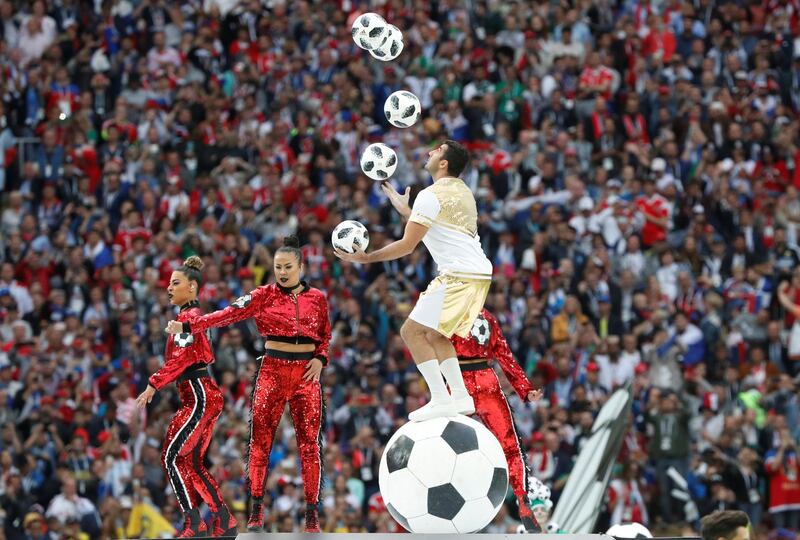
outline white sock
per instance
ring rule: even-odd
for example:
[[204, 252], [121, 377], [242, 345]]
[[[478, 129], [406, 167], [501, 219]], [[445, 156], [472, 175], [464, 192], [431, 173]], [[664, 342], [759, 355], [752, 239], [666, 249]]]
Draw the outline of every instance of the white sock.
[[454, 399], [459, 399], [468, 395], [457, 358], [454, 356], [443, 361], [438, 365], [450, 388], [451, 394]]
[[431, 394], [431, 402], [439, 402], [449, 400], [449, 395], [440, 370], [438, 359], [434, 359], [416, 365], [426, 382]]

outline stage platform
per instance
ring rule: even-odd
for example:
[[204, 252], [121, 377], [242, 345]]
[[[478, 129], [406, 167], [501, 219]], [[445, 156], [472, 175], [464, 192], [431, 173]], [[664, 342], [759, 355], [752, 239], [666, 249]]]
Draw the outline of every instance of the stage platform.
[[[473, 535], [451, 534], [417, 534], [403, 533], [393, 534], [371, 533], [321, 533], [317, 534], [295, 533], [240, 533], [235, 540], [307, 540], [311, 538], [318, 540], [398, 540], [414, 538], [416, 540], [456, 540], [461, 539], [465, 536], [475, 536]], [[610, 536], [598, 534], [537, 534], [533, 536], [538, 540], [615, 540]], [[482, 540], [511, 540], [518, 539], [520, 535], [516, 534], [478, 534]]]
[[[411, 540], [412, 536], [416, 540], [456, 540], [461, 539], [465, 536], [481, 536], [481, 540], [513, 540], [519, 538], [520, 534], [485, 534], [477, 533], [473, 535], [451, 534], [413, 534], [409, 533], [401, 534], [366, 533], [321, 533], [317, 534], [295, 533], [242, 533], [236, 536], [236, 540], [307, 540], [311, 538], [318, 540], [400, 540], [404, 539]], [[602, 534], [535, 534], [534, 537], [538, 540], [617, 540], [613, 537]], [[698, 537], [658, 537], [653, 540], [702, 540]], [[138, 539], [142, 540], [157, 540], [155, 539]], [[178, 540], [176, 539], [159, 539], [163, 540]]]

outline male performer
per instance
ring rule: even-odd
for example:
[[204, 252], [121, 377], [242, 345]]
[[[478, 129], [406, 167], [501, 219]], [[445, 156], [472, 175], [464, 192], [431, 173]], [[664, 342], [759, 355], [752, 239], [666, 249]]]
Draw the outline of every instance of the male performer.
[[[432, 280], [401, 328], [401, 335], [431, 392], [431, 402], [408, 415], [411, 421], [421, 421], [437, 417], [470, 414], [475, 411], [473, 400], [466, 389], [450, 337], [454, 334], [466, 337], [482, 308], [491, 284], [492, 264], [483, 252], [477, 232], [477, 206], [472, 192], [459, 177], [469, 161], [468, 151], [456, 141], [448, 140], [430, 152], [426, 167], [434, 183], [419, 193], [412, 209], [408, 205], [410, 188], [401, 195], [384, 182], [382, 189], [396, 210], [407, 220], [403, 238], [369, 254], [359, 250], [354, 255], [336, 251], [338, 257], [352, 262], [371, 263], [398, 259], [411, 253], [422, 240], [437, 264], [439, 275]], [[441, 375], [451, 388], [449, 393]]]

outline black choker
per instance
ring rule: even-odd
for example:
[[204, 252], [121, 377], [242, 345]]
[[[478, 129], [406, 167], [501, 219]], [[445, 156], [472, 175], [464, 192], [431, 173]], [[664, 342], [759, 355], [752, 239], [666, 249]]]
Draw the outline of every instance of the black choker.
[[305, 281], [301, 280], [297, 285], [290, 287], [286, 287], [277, 282], [276, 284], [280, 290], [284, 293], [288, 294], [292, 294], [295, 289], [299, 286], [303, 286], [302, 287], [298, 294], [304, 292], [310, 288]]
[[187, 309], [194, 307], [199, 306], [199, 301], [195, 299], [188, 302], [180, 307], [181, 312]]

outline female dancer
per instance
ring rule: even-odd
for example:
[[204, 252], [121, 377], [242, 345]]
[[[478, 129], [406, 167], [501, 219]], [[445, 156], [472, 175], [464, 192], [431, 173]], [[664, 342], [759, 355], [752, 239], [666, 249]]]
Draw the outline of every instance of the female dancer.
[[511, 410], [490, 362], [495, 359], [521, 399], [531, 402], [539, 400], [542, 396], [542, 391], [533, 388], [519, 364], [514, 359], [497, 320], [488, 310], [483, 309], [474, 323], [468, 337], [464, 338], [454, 335], [451, 339], [457, 355], [466, 388], [475, 403], [476, 414], [487, 428], [497, 437], [504, 451], [508, 463], [510, 482], [518, 502], [521, 521], [528, 532], [536, 532], [537, 526], [529, 505], [528, 495], [536, 493], [536, 497], [540, 497], [541, 485], [536, 479], [529, 479], [528, 470], [511, 415]]
[[251, 402], [251, 429], [249, 447], [248, 479], [252, 503], [247, 530], [256, 532], [263, 530], [263, 496], [268, 463], [275, 432], [285, 407], [288, 402], [298, 441], [306, 503], [305, 532], [319, 532], [318, 510], [321, 470], [321, 450], [324, 406], [319, 377], [328, 360], [328, 351], [331, 334], [328, 306], [325, 294], [300, 280], [303, 264], [298, 238], [291, 236], [284, 239], [284, 245], [276, 251], [273, 263], [277, 283], [259, 287], [238, 299], [224, 309], [184, 321], [171, 321], [166, 328], [169, 333], [197, 333], [213, 327], [220, 327], [254, 317], [260, 334], [266, 337], [265, 355], [261, 357]]
[[[185, 526], [179, 537], [206, 536], [208, 531], [215, 536], [236, 536], [237, 523], [224, 502], [216, 481], [206, 468], [204, 462], [215, 424], [223, 408], [223, 394], [212, 377], [208, 367], [215, 359], [206, 335], [202, 332], [178, 333], [166, 342], [164, 366], [151, 376], [147, 388], [137, 398], [137, 406], [142, 409], [150, 402], [157, 391], [176, 380], [182, 405], [174, 416], [167, 430], [162, 457], [169, 479], [185, 517]], [[181, 308], [177, 320], [184, 321], [202, 314], [198, 305], [197, 296], [201, 281], [202, 260], [197, 256], [188, 257], [181, 268], [172, 273], [168, 290], [170, 302]], [[212, 532], [208, 530], [200, 515], [199, 506], [201, 498], [212, 511]]]

